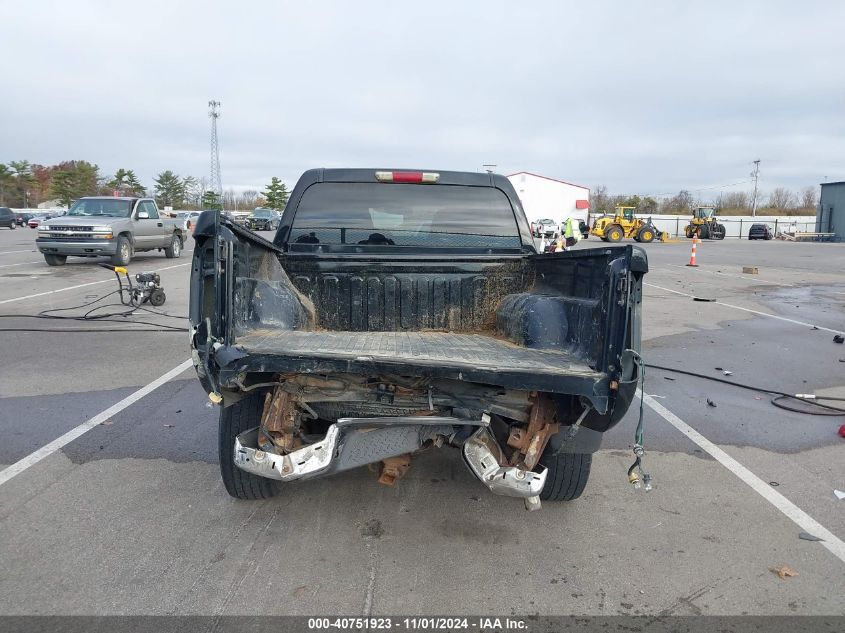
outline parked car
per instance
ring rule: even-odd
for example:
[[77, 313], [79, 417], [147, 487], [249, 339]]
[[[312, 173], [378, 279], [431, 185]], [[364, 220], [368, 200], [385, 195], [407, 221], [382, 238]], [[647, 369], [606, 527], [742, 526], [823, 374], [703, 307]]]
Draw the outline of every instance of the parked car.
[[288, 482], [330, 475], [369, 464], [380, 464], [380, 482], [392, 485], [411, 466], [412, 454], [434, 446], [460, 449], [473, 475], [493, 493], [524, 498], [530, 510], [539, 507], [540, 500], [565, 501], [581, 496], [604, 433], [616, 425], [628, 411], [639, 381], [642, 281], [649, 268], [645, 251], [633, 245], [587, 249], [540, 258], [516, 190], [504, 176], [467, 172], [378, 171], [363, 169], [317, 169], [304, 172], [292, 193], [273, 244], [223, 218], [219, 224], [204, 214], [196, 228], [190, 292], [191, 347], [199, 380], [212, 402], [220, 404], [218, 440], [221, 476], [228, 494], [241, 499], [264, 499], [278, 492], [273, 480]]
[[6, 207], [0, 207], [0, 227], [5, 227], [11, 229], [15, 229], [17, 226], [17, 221], [16, 217], [14, 213], [10, 208]]
[[748, 240], [753, 240], [760, 239], [769, 240], [773, 239], [774, 235], [772, 230], [768, 224], [760, 223], [755, 223], [750, 227], [748, 235]]
[[34, 229], [38, 227], [43, 220], [51, 219], [52, 215], [33, 215], [27, 222], [27, 227]]
[[136, 252], [156, 250], [163, 251], [168, 258], [178, 258], [181, 254], [186, 234], [176, 220], [162, 217], [154, 200], [146, 198], [122, 197], [84, 197], [76, 201], [64, 217], [44, 220], [40, 223], [36, 245], [50, 267], [65, 265], [68, 256], [83, 257], [110, 256], [113, 264], [119, 266], [126, 266]]
[[187, 212], [181, 212], [176, 214], [177, 223], [181, 226], [183, 230], [187, 232], [192, 230], [196, 223], [201, 213], [200, 211], [189, 211]]
[[248, 218], [246, 224], [251, 230], [274, 231], [278, 229], [280, 222], [281, 216], [275, 209], [256, 208]]
[[29, 220], [32, 216], [32, 214], [19, 212], [15, 213], [16, 223], [18, 226], [22, 227], [26, 226]]
[[532, 223], [532, 232], [535, 237], [542, 238], [551, 239], [558, 235], [560, 231], [558, 223], [551, 219], [540, 219]]

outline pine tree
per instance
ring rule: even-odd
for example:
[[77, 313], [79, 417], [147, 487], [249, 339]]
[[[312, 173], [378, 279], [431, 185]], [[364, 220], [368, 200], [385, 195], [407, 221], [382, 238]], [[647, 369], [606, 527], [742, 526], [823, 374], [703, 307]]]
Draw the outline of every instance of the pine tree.
[[113, 190], [117, 191], [123, 195], [143, 196], [145, 193], [145, 188], [138, 180], [133, 170], [126, 170], [120, 167], [115, 174], [114, 178], [107, 182], [106, 186]]
[[202, 196], [202, 209], [211, 209], [222, 210], [222, 205], [220, 201], [219, 197], [217, 193], [211, 190], [206, 190]]
[[286, 204], [289, 196], [286, 186], [278, 177], [272, 177], [271, 182], [267, 185], [266, 189], [262, 194], [266, 201], [264, 206], [271, 209], [282, 210]]
[[185, 194], [183, 183], [181, 179], [169, 169], [157, 175], [159, 176], [154, 180], [156, 197], [157, 201], [161, 207], [167, 207], [178, 208], [182, 206]]

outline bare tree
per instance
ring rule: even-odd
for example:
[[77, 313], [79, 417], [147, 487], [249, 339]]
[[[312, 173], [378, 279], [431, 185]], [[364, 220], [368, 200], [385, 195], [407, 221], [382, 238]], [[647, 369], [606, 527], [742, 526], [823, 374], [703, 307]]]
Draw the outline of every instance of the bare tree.
[[259, 192], [255, 190], [245, 190], [240, 194], [239, 201], [244, 210], [250, 210], [254, 209], [257, 205], [257, 201], [259, 197]]
[[816, 187], [809, 186], [803, 188], [801, 191], [801, 201], [800, 205], [803, 210], [814, 210], [817, 204], [816, 193]]
[[610, 204], [610, 197], [608, 196], [607, 187], [603, 185], [596, 185], [591, 192], [590, 199], [591, 214], [599, 214], [603, 212], [613, 210], [608, 208]]
[[693, 198], [689, 191], [681, 190], [677, 195], [664, 201], [661, 206], [660, 212], [664, 214], [674, 214], [683, 215], [690, 214], [694, 203]]
[[782, 187], [778, 187], [771, 192], [767, 205], [770, 208], [780, 211], [791, 209], [796, 205], [796, 196], [789, 190]]
[[720, 209], [724, 212], [737, 212], [750, 214], [751, 209], [749, 195], [745, 192], [727, 192], [722, 195]]

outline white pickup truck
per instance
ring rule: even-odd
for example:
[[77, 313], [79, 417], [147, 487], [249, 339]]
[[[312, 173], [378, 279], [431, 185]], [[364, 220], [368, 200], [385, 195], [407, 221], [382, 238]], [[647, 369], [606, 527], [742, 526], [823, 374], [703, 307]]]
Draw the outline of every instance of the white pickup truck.
[[68, 256], [85, 257], [109, 256], [114, 265], [126, 266], [137, 252], [156, 250], [163, 251], [168, 258], [175, 258], [181, 255], [186, 235], [181, 222], [163, 217], [153, 199], [128, 197], [83, 197], [74, 203], [66, 215], [42, 222], [38, 229], [36, 244], [49, 266], [60, 266], [65, 264]]

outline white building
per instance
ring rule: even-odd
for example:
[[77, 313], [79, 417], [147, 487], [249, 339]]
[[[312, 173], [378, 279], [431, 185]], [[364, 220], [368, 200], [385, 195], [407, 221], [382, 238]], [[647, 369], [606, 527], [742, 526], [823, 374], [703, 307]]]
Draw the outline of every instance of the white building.
[[587, 222], [589, 213], [589, 188], [564, 181], [523, 171], [507, 176], [519, 196], [525, 210], [529, 222], [544, 219], [551, 219], [560, 224], [570, 217]]

